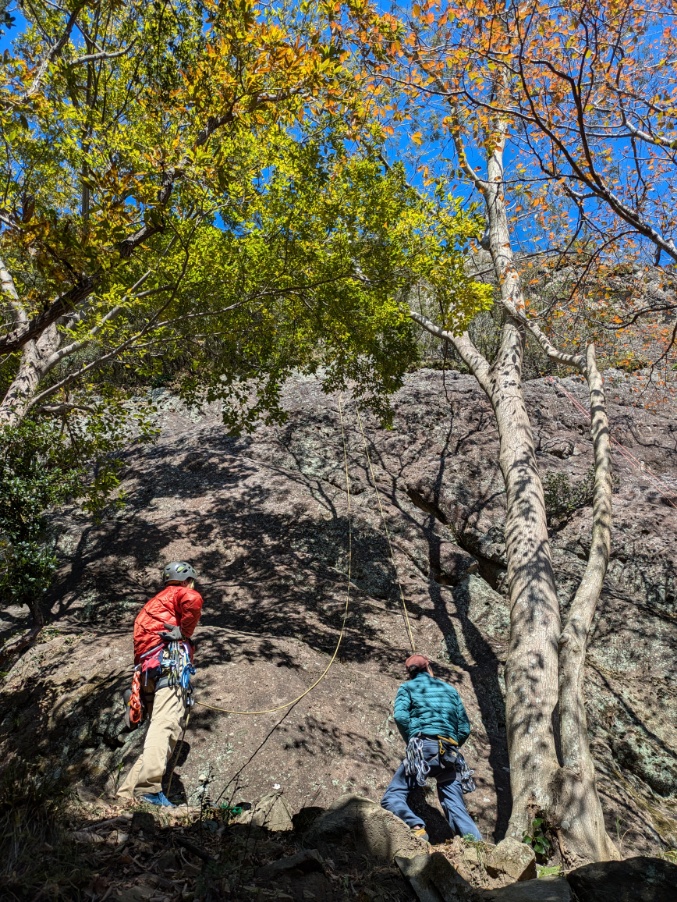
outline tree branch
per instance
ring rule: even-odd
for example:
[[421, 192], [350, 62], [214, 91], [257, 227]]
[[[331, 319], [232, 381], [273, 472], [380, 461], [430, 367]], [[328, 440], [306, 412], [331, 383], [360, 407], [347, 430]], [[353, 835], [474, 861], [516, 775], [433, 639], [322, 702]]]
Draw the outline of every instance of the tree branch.
[[466, 331], [460, 335], [455, 335], [439, 327], [423, 315], [410, 309], [409, 314], [412, 319], [433, 335], [452, 344], [484, 390], [489, 394], [490, 388], [490, 370], [489, 363], [475, 346]]
[[59, 55], [68, 41], [73, 28], [81, 11], [86, 4], [83, 2], [78, 4], [69, 17], [62, 35], [50, 49], [47, 55], [40, 65], [37, 73], [30, 86], [24, 94], [12, 102], [17, 105], [24, 103], [37, 93], [44, 78], [50, 66]]
[[62, 316], [72, 310], [77, 304], [86, 299], [93, 290], [100, 278], [99, 274], [95, 276], [87, 276], [55, 300], [41, 313], [32, 319], [17, 325], [17, 327], [0, 339], [0, 354], [7, 354], [21, 349], [27, 342], [36, 337]]
[[612, 489], [610, 443], [610, 432], [602, 377], [597, 366], [594, 345], [589, 344], [587, 351], [584, 370], [589, 389], [591, 424], [594, 454], [594, 486], [591, 545], [585, 570], [572, 604], [560, 641], [561, 670], [560, 683], [560, 701], [562, 724], [561, 737], [563, 764], [589, 776], [594, 775], [594, 766], [587, 741], [581, 741], [587, 734], [583, 687], [586, 650], [595, 610], [601, 593], [610, 555], [612, 510]]
[[68, 62], [67, 65], [71, 67], [92, 62], [115, 59], [128, 54], [135, 45], [135, 40], [128, 47], [115, 51], [102, 51], [98, 53], [88, 54]]

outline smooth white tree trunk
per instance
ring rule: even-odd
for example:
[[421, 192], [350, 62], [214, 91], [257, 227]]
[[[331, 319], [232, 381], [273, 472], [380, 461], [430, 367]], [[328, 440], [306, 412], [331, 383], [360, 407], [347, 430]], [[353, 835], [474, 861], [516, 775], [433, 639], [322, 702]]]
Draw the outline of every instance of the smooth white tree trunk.
[[[495, 412], [500, 442], [500, 464], [506, 491], [505, 541], [510, 608], [510, 634], [506, 668], [506, 719], [513, 805], [508, 833], [520, 840], [534, 817], [541, 816], [558, 840], [566, 864], [615, 858], [619, 855], [605, 828], [587, 730], [584, 686], [585, 656], [593, 618], [606, 572], [610, 549], [611, 489], [608, 422], [601, 376], [596, 365], [593, 345], [584, 358], [557, 351], [538, 326], [527, 319], [521, 285], [512, 250], [504, 195], [503, 156], [505, 124], [498, 122], [487, 157], [487, 179], [480, 179], [470, 167], [458, 137], [459, 159], [484, 197], [490, 250], [505, 315], [500, 351], [492, 365], [475, 348], [467, 333], [452, 335], [412, 310], [411, 317], [434, 335], [453, 344], [486, 393]], [[595, 457], [595, 482], [591, 552], [587, 567], [563, 629], [550, 548], [543, 490], [522, 383], [523, 350], [527, 330], [534, 336], [549, 356], [582, 372], [588, 381], [591, 403], [591, 428]]]

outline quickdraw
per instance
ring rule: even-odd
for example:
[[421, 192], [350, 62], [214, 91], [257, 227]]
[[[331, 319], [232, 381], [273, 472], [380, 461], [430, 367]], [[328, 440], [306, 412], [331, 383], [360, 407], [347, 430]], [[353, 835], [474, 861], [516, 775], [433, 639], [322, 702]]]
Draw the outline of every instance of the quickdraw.
[[190, 652], [187, 643], [176, 641], [167, 646], [161, 645], [155, 647], [144, 654], [141, 661], [134, 669], [131, 688], [125, 694], [127, 709], [127, 717], [130, 727], [136, 727], [143, 721], [145, 708], [143, 698], [142, 685], [148, 686], [149, 678], [154, 681], [154, 691], [166, 687], [179, 686], [183, 692], [185, 707], [191, 707], [195, 704], [191, 682], [191, 677], [196, 671], [190, 659]]
[[189, 648], [186, 642], [174, 641], [164, 650], [162, 658], [162, 678], [167, 680], [167, 686], [180, 686], [184, 694], [184, 702], [187, 707], [192, 707], [194, 703], [192, 692], [191, 677], [196, 671], [191, 661]]
[[[437, 740], [439, 744], [439, 761], [442, 766], [455, 769], [464, 794], [475, 791], [476, 786], [473, 776], [475, 771], [469, 768], [465, 759], [458, 747], [457, 741], [450, 737], [437, 736]], [[414, 736], [409, 740], [405, 757], [403, 761], [406, 775], [421, 787], [425, 787], [431, 768], [430, 764], [425, 760], [423, 750], [423, 740], [421, 736]], [[446, 761], [443, 765], [442, 762], [446, 757]]]
[[428, 775], [431, 769], [430, 765], [425, 759], [423, 751], [423, 740], [417, 736], [413, 736], [409, 741], [407, 746], [405, 758], [403, 762], [406, 776], [415, 781], [416, 785], [423, 787], [426, 785]]

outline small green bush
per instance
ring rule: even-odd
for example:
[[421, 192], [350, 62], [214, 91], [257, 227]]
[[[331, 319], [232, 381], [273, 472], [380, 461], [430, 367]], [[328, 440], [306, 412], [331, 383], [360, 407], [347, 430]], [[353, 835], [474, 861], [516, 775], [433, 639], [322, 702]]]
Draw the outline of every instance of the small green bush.
[[584, 477], [576, 483], [572, 483], [566, 473], [547, 473], [543, 479], [543, 485], [546, 510], [549, 525], [556, 528], [565, 524], [577, 510], [592, 503], [594, 487], [594, 468], [591, 467]]
[[0, 428], [0, 596], [4, 605], [28, 605], [36, 624], [41, 622], [40, 601], [50, 584], [57, 564], [54, 548], [48, 532], [48, 515], [50, 510], [68, 500], [80, 499], [85, 509], [95, 514], [101, 511], [118, 485], [119, 455], [126, 434], [123, 422], [93, 415], [68, 422], [24, 420], [19, 426]]
[[552, 845], [546, 834], [547, 829], [544, 819], [540, 817], [537, 817], [532, 820], [530, 831], [525, 833], [522, 841], [531, 846], [535, 853], [537, 860], [542, 862], [547, 859], [551, 851]]

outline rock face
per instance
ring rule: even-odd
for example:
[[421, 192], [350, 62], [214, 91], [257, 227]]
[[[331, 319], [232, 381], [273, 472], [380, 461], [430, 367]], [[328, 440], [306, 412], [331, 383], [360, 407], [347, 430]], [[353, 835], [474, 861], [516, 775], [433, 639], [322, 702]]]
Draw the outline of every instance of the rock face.
[[[205, 796], [231, 805], [281, 789], [291, 810], [328, 805], [345, 792], [379, 799], [404, 751], [392, 719], [392, 704], [409, 646], [401, 603], [400, 582], [417, 648], [433, 657], [438, 674], [460, 689], [474, 729], [464, 750], [479, 787], [466, 801], [487, 839], [501, 839], [511, 806], [502, 693], [509, 617], [505, 594], [504, 498], [493, 412], [472, 377], [426, 370], [411, 374], [395, 399], [392, 431], [363, 415], [364, 435], [353, 402], [343, 398], [351, 498], [349, 510], [337, 397], [325, 397], [314, 379], [298, 379], [287, 387], [284, 403], [289, 416], [284, 426], [262, 426], [245, 439], [226, 436], [216, 410], [190, 415], [167, 394], [159, 395], [162, 431], [154, 447], [131, 447], [126, 458], [126, 506], [97, 525], [77, 511], [65, 511], [56, 525], [62, 567], [52, 595], [52, 616], [41, 645], [30, 651], [8, 675], [0, 699], [0, 762], [38, 762], [45, 777], [112, 789], [139, 749], [144, 733], [121, 735], [120, 691], [130, 682], [132, 620], [145, 600], [157, 591], [161, 565], [169, 559], [190, 559], [198, 570], [206, 607], [196, 638], [196, 699], [230, 711], [282, 709], [258, 716], [227, 714], [196, 706], [177, 758], [170, 792], [194, 802]], [[669, 494], [677, 491], [677, 431], [674, 400], [651, 411], [629, 406], [636, 398], [633, 380], [607, 374], [612, 432], [625, 450], [613, 452], [617, 479], [612, 559], [589, 653], [586, 685], [589, 720], [608, 828], [627, 854], [677, 846], [677, 721], [675, 600], [677, 587], [674, 559], [677, 513]], [[585, 403], [584, 385], [574, 379], [553, 384], [541, 379], [525, 385], [543, 475], [556, 509], [551, 547], [565, 612], [586, 562], [591, 514], [583, 491], [593, 457], [586, 424], [568, 395]], [[435, 841], [449, 836], [432, 789], [415, 800]], [[348, 614], [336, 661], [312, 692], [295, 702], [324, 673], [339, 637], [348, 600]], [[8, 611], [0, 627], [10, 633], [21, 621], [22, 611]], [[386, 536], [365, 450], [369, 454], [388, 531]]]
[[324, 844], [338, 845], [347, 844], [377, 860], [391, 862], [400, 857], [411, 857], [422, 853], [427, 854], [427, 843], [414, 836], [404, 822], [372, 801], [356, 795], [347, 795], [338, 800], [314, 822], [305, 838], [308, 845], [320, 847]]
[[568, 880], [574, 891], [579, 902], [673, 902], [677, 897], [677, 866], [669, 862], [653, 858], [637, 857], [623, 861], [599, 863], [578, 868], [568, 875]]
[[495, 846], [487, 855], [486, 866], [487, 873], [492, 877], [503, 875], [507, 875], [511, 882], [529, 881], [537, 878], [536, 858], [532, 848], [508, 836]]

